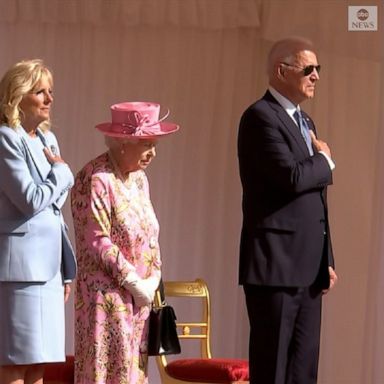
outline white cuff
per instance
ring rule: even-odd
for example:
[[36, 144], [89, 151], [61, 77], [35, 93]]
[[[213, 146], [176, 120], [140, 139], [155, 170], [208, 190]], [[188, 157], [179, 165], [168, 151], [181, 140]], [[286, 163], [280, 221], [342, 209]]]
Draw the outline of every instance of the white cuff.
[[322, 154], [326, 159], [329, 165], [331, 170], [333, 171], [335, 168], [335, 164], [331, 158], [323, 151], [319, 151], [318, 153]]

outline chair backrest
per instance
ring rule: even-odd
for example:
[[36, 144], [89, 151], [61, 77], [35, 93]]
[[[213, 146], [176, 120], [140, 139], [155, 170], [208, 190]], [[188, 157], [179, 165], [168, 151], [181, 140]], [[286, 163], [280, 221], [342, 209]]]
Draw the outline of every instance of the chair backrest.
[[[201, 318], [196, 320], [196, 317], [187, 321], [182, 321], [178, 318], [176, 322], [177, 328], [182, 350], [183, 350], [183, 340], [198, 340], [200, 344], [200, 349], [201, 355], [198, 357], [207, 358], [211, 358], [210, 340], [211, 324], [210, 299], [207, 285], [203, 279], [197, 279], [193, 281], [163, 281], [164, 286], [165, 300], [172, 297], [195, 299], [200, 299], [201, 311]], [[167, 360], [166, 356], [158, 356], [157, 361], [160, 372], [167, 364]], [[177, 306], [172, 302], [170, 304], [174, 307], [177, 317], [178, 315]], [[158, 294], [154, 304], [159, 305], [159, 298]]]

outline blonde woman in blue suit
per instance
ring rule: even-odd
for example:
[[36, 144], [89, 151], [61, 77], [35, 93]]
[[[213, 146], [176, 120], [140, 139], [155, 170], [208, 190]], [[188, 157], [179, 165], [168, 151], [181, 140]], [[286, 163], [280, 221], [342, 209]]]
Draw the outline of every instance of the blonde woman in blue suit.
[[52, 90], [52, 75], [41, 60], [31, 60], [17, 63], [7, 71], [0, 82], [0, 309], [0, 384], [43, 384], [44, 363], [65, 361], [64, 326], [64, 303], [68, 298], [70, 290], [69, 281], [75, 277], [76, 265], [74, 255], [66, 234], [64, 221], [60, 210], [73, 183], [73, 176], [71, 170], [61, 157], [55, 135], [49, 130], [50, 112], [53, 99]]

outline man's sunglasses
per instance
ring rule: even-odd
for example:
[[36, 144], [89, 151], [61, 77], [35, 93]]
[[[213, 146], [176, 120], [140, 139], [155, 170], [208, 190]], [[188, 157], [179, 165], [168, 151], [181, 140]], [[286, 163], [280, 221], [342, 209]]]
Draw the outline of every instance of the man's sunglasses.
[[313, 73], [314, 69], [316, 69], [317, 73], [320, 73], [321, 67], [320, 65], [310, 65], [303, 67], [298, 66], [290, 64], [283, 62], [281, 63], [287, 66], [294, 67], [303, 70], [304, 77], [305, 76], [307, 76]]

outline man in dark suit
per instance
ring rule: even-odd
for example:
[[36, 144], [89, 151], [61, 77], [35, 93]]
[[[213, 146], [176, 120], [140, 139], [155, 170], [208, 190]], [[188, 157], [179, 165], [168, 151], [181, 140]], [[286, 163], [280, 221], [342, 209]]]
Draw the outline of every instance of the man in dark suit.
[[319, 79], [320, 68], [311, 42], [303, 38], [293, 37], [276, 42], [270, 52], [268, 59], [269, 88], [265, 95], [245, 111], [241, 119], [238, 137], [238, 152], [241, 182], [243, 187], [243, 220], [240, 249], [239, 280], [244, 289], [250, 326], [249, 360], [251, 384], [314, 384], [317, 380], [321, 315], [321, 298], [336, 282], [327, 212], [326, 187], [332, 183], [332, 171], [335, 167], [328, 144], [316, 138], [315, 124], [300, 108], [300, 103], [313, 97], [316, 83]]

